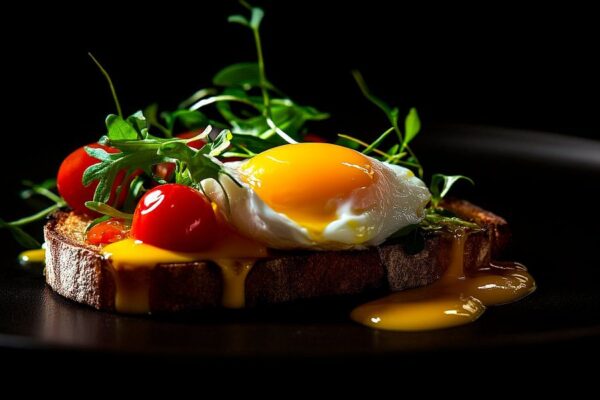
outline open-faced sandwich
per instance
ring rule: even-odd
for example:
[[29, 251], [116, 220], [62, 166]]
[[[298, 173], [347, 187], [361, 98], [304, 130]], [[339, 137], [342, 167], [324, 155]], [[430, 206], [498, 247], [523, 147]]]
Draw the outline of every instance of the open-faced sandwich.
[[[119, 114], [106, 117], [107, 132], [98, 142], [79, 148], [65, 158], [57, 175], [58, 196], [49, 183], [31, 187], [27, 193], [43, 195], [55, 203], [31, 218], [1, 223], [26, 245], [35, 246], [35, 241], [20, 228], [26, 222], [50, 215], [44, 230], [47, 285], [63, 296], [98, 309], [126, 313], [168, 312], [215, 307], [237, 308], [326, 296], [355, 294], [374, 289], [388, 288], [392, 295], [357, 307], [350, 317], [363, 324], [384, 329], [408, 330], [431, 329], [458, 325], [477, 319], [488, 305], [512, 302], [534, 291], [534, 281], [521, 264], [495, 262], [507, 244], [509, 233], [505, 220], [466, 201], [443, 199], [452, 185], [464, 176], [433, 175], [429, 186], [423, 182], [423, 169], [410, 146], [421, 127], [416, 110], [411, 108], [401, 127], [398, 111], [371, 94], [359, 73], [354, 76], [366, 97], [384, 111], [392, 126], [370, 143], [342, 134], [334, 144], [306, 132], [306, 123], [327, 118], [326, 114], [290, 100], [266, 78], [259, 33], [263, 11], [250, 7], [250, 19], [236, 14], [229, 21], [245, 26], [255, 34], [258, 62], [234, 64], [220, 71], [213, 79], [214, 88], [200, 90], [173, 112], [158, 113], [155, 105], [124, 118], [108, 73], [94, 59], [110, 83]], [[31, 260], [40, 252], [26, 252], [22, 258]]]

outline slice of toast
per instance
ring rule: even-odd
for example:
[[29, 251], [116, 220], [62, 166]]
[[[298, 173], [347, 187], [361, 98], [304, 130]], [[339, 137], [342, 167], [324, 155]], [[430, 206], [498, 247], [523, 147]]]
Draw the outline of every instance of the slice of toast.
[[[275, 252], [271, 258], [258, 260], [247, 276], [245, 283], [246, 306], [285, 302], [324, 296], [357, 294], [371, 289], [386, 288], [395, 291], [431, 284], [444, 273], [452, 244], [452, 234], [442, 231], [433, 231], [426, 234], [424, 248], [416, 254], [409, 254], [401, 241], [390, 241], [368, 250]], [[85, 242], [84, 230], [88, 221], [72, 213], [59, 212], [52, 217], [44, 229], [47, 252], [46, 259], [46, 283], [64, 297], [103, 310], [115, 311], [116, 286], [112, 264], [101, 255], [100, 248]], [[149, 271], [149, 307], [152, 312], [165, 312], [216, 307], [221, 304], [223, 281], [220, 268], [209, 260], [176, 264], [159, 264]], [[509, 238], [508, 226], [504, 219], [462, 200], [451, 200], [443, 203], [443, 207], [463, 218], [477, 223], [481, 228], [471, 233], [466, 242], [464, 260], [466, 268], [475, 270], [487, 264], [502, 251]]]

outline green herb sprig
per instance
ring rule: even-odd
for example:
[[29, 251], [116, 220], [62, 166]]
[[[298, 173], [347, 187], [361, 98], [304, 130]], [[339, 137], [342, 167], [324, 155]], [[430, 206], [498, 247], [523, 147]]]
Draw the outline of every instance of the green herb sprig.
[[21, 192], [22, 199], [28, 199], [34, 196], [39, 196], [51, 202], [52, 204], [41, 210], [29, 216], [18, 219], [10, 222], [0, 219], [0, 229], [7, 229], [18, 243], [25, 248], [39, 248], [41, 245], [39, 241], [31, 235], [26, 232], [23, 227], [34, 222], [42, 220], [61, 208], [66, 206], [66, 202], [62, 198], [52, 191], [56, 186], [56, 180], [50, 179], [39, 184], [35, 184], [30, 181], [22, 181], [27, 188]]
[[[249, 16], [233, 15], [228, 18], [229, 22], [244, 26], [252, 32], [257, 54], [257, 62], [242, 62], [225, 67], [216, 73], [212, 81], [215, 87], [200, 89], [188, 99], [182, 102], [176, 111], [159, 113], [157, 105], [152, 105], [145, 110], [149, 123], [162, 132], [165, 137], [172, 137], [177, 126], [187, 130], [203, 129], [208, 124], [216, 127], [229, 129], [232, 133], [231, 146], [223, 156], [248, 158], [268, 148], [283, 144], [303, 141], [307, 122], [324, 120], [330, 116], [326, 113], [320, 112], [316, 108], [297, 104], [286, 95], [267, 78], [264, 55], [260, 33], [260, 28], [265, 13], [261, 8], [251, 6], [243, 0], [241, 4], [251, 12]], [[211, 119], [205, 113], [205, 109], [210, 106], [214, 106], [219, 114], [220, 119]]]

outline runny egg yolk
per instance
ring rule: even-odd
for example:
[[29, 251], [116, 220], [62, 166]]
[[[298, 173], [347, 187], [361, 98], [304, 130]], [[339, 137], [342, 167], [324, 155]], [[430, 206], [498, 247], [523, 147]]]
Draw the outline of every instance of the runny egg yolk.
[[352, 197], [358, 190], [369, 187], [377, 180], [370, 159], [351, 149], [327, 143], [300, 143], [280, 146], [266, 151], [252, 158], [241, 167], [241, 179], [248, 184], [265, 203], [274, 210], [285, 215], [314, 234], [320, 234], [328, 224], [336, 219], [338, 206]]

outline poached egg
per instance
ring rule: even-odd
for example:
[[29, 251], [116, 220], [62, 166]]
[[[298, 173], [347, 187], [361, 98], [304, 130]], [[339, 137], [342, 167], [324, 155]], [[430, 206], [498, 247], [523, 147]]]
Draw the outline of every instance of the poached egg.
[[223, 164], [227, 174], [220, 176], [220, 184], [211, 179], [203, 181], [203, 188], [220, 210], [227, 210], [227, 219], [239, 232], [272, 248], [326, 250], [359, 249], [380, 244], [398, 230], [408, 225], [417, 223], [424, 217], [424, 209], [431, 196], [425, 184], [408, 169], [380, 161], [348, 148], [328, 143], [299, 143], [275, 147], [244, 161]]

